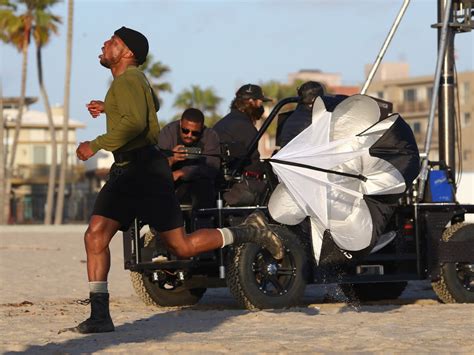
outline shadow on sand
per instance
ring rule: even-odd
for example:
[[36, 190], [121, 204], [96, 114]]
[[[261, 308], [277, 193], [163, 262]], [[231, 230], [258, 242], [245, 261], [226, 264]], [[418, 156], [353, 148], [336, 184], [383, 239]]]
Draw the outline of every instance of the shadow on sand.
[[[201, 333], [204, 338], [207, 333], [230, 319], [250, 313], [253, 311], [229, 309], [221, 311], [206, 312], [207, 305], [202, 308], [197, 306], [192, 308], [172, 310], [137, 320], [117, 326], [115, 332], [84, 335], [77, 334], [77, 338], [67, 340], [63, 342], [54, 342], [43, 345], [32, 345], [21, 351], [13, 351], [5, 352], [4, 355], [21, 354], [79, 354], [100, 352], [115, 346], [121, 346], [125, 344], [144, 343], [151, 341], [158, 342], [179, 333], [193, 334]], [[284, 310], [272, 310], [268, 312], [296, 312], [306, 314], [310, 316], [319, 314], [319, 310], [312, 308], [295, 308]]]
[[[21, 353], [40, 354], [76, 354], [100, 352], [113, 347], [128, 344], [165, 341], [174, 335], [182, 333], [187, 334], [196, 334], [201, 333], [205, 340], [206, 334], [233, 318], [245, 315], [254, 312], [237, 308], [238, 306], [227, 292], [222, 295], [218, 293], [214, 294], [211, 293], [210, 297], [202, 303], [186, 308], [169, 310], [117, 326], [115, 332], [98, 334], [82, 335], [77, 334], [77, 338], [54, 342], [43, 345], [32, 345], [21, 351], [11, 351], [4, 354], [17, 354]], [[300, 307], [264, 311], [275, 314], [282, 314], [291, 312], [314, 316], [324, 313], [324, 308], [337, 308], [336, 313], [361, 312], [376, 313], [389, 312], [406, 305], [420, 303], [420, 296], [423, 303], [438, 303], [431, 293], [420, 293], [420, 288], [412, 290], [407, 296], [397, 300], [387, 300], [361, 303], [338, 298], [342, 296], [333, 290], [328, 294], [314, 286], [310, 285]], [[220, 298], [216, 301], [218, 294]]]

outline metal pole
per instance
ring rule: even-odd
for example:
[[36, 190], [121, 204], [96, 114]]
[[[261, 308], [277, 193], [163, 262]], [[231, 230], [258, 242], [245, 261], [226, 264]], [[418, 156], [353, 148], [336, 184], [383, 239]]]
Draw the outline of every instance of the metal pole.
[[448, 28], [448, 24], [450, 17], [452, 1], [450, 0], [439, 0], [439, 6], [441, 6], [441, 2], [447, 1], [444, 9], [442, 26], [439, 33], [438, 54], [434, 80], [430, 111], [426, 136], [422, 163], [417, 196], [419, 202], [423, 199], [425, 183], [426, 183], [428, 171], [428, 157], [430, 150], [434, 123], [434, 119], [436, 108], [436, 104], [438, 97], [438, 90], [436, 90], [437, 85], [439, 85], [441, 77], [441, 69], [443, 62], [443, 58], [445, 57]]
[[404, 0], [403, 4], [391, 28], [374, 63], [363, 87], [360, 94], [365, 94], [378, 68], [380, 63], [382, 60], [389, 45], [408, 6], [411, 0]]
[[[446, 162], [447, 166], [451, 168], [453, 180], [455, 180], [455, 99], [454, 92], [455, 88], [454, 67], [454, 41], [455, 31], [448, 25], [445, 36], [446, 40], [444, 56], [442, 61], [441, 80], [433, 84], [439, 86], [438, 111], [438, 120], [439, 130], [438, 134], [439, 140], [439, 160]], [[438, 22], [445, 16], [449, 18], [449, 23], [451, 23], [453, 18], [453, 11], [450, 9], [444, 9], [443, 4], [446, 0], [439, 0], [438, 5]], [[442, 34], [440, 29], [438, 29], [438, 41], [441, 41]], [[448, 11], [446, 14], [442, 11]]]
[[257, 134], [251, 142], [247, 150], [245, 157], [241, 157], [239, 162], [232, 172], [233, 177], [238, 174], [244, 165], [245, 161], [250, 158], [254, 151], [258, 148], [258, 144], [260, 139], [266, 131], [273, 120], [282, 107], [287, 104], [292, 103], [296, 103], [299, 101], [299, 97], [291, 97], [280, 100], [275, 106], [259, 130]]
[[[223, 205], [223, 201], [221, 191], [218, 191], [217, 207], [218, 215], [218, 228], [223, 228], [223, 211], [222, 213]], [[226, 275], [223, 250], [221, 247], [218, 252], [219, 258], [219, 278], [221, 279], [225, 279]]]

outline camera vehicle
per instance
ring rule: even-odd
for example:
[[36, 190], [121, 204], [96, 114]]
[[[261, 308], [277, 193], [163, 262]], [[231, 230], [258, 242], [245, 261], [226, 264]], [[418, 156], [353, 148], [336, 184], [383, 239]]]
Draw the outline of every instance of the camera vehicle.
[[[306, 220], [296, 226], [274, 225], [274, 229], [285, 244], [285, 258], [280, 261], [274, 260], [268, 252], [252, 244], [233, 246], [200, 255], [189, 260], [177, 260], [167, 253], [153, 233], [141, 233], [140, 220], [124, 236], [125, 268], [132, 271], [132, 281], [137, 292], [145, 302], [162, 306], [188, 305], [198, 302], [207, 288], [227, 286], [242, 306], [248, 308], [281, 308], [298, 304], [308, 283], [337, 283], [348, 296], [364, 300], [373, 300], [399, 297], [410, 280], [430, 280], [437, 295], [444, 302], [474, 302], [474, 225], [465, 223], [466, 216], [474, 212], [474, 205], [456, 203], [452, 166], [454, 161], [451, 157], [455, 142], [446, 141], [447, 151], [441, 153], [440, 162], [430, 162], [424, 156], [422, 173], [416, 182], [398, 202], [397, 208], [387, 226], [386, 233], [394, 233], [391, 242], [379, 250], [358, 261], [336, 264], [328, 262], [316, 265], [312, 252], [310, 229]], [[240, 207], [224, 206], [222, 198], [218, 199], [216, 208], [199, 210], [185, 210], [187, 229], [191, 231], [200, 228], [226, 226], [239, 224], [246, 216], [256, 209], [267, 211], [266, 203], [275, 183], [270, 168], [267, 174], [267, 190], [255, 205]], [[449, 106], [455, 103], [448, 100], [449, 82], [435, 81], [442, 96], [438, 110], [440, 117], [440, 142], [443, 138], [443, 130], [449, 130], [451, 126], [445, 122], [453, 119]], [[249, 150], [248, 157], [255, 148], [263, 133], [285, 104], [296, 102], [297, 98], [288, 98], [279, 102], [268, 117]], [[231, 184], [239, 177], [231, 174], [226, 180]], [[450, 56], [446, 55], [444, 69], [449, 68]], [[464, 10], [472, 18], [471, 7]], [[442, 184], [437, 186], [434, 182], [442, 179]], [[457, 31], [452, 25], [447, 31]], [[439, 23], [440, 32], [445, 26]], [[447, 12], [443, 18], [449, 17]]]
[[[329, 263], [316, 265], [312, 254], [310, 228], [306, 221], [296, 226], [273, 225], [274, 229], [285, 244], [285, 258], [281, 261], [274, 260], [268, 252], [252, 244], [233, 246], [200, 255], [189, 260], [178, 260], [168, 253], [154, 233], [140, 233], [141, 226], [138, 220], [124, 237], [125, 268], [130, 270], [134, 288], [145, 303], [161, 306], [180, 306], [194, 304], [202, 297], [207, 288], [220, 287], [229, 287], [241, 306], [247, 308], [281, 308], [298, 304], [308, 283], [338, 283], [347, 296], [361, 301], [396, 298], [403, 292], [409, 280], [430, 279], [439, 298], [445, 302], [474, 302], [474, 271], [473, 267], [474, 225], [463, 223], [466, 214], [474, 212], [474, 206], [458, 204], [452, 198], [447, 200], [442, 192], [428, 189], [423, 201], [415, 202], [413, 195], [416, 190], [415, 185], [401, 201], [386, 230], [396, 234], [392, 242], [380, 250], [355, 263], [337, 264]], [[218, 207], [198, 210], [184, 209], [188, 231], [203, 228], [237, 225], [249, 214], [257, 208], [267, 213], [266, 201], [268, 193], [263, 193], [259, 204], [242, 207], [223, 206], [222, 200], [218, 199]], [[449, 170], [443, 164], [431, 163], [430, 175], [439, 179], [439, 173], [449, 178]], [[283, 105], [297, 98], [289, 98], [280, 102], [269, 116], [270, 121]], [[274, 181], [269, 177], [267, 188], [269, 192], [274, 188]]]

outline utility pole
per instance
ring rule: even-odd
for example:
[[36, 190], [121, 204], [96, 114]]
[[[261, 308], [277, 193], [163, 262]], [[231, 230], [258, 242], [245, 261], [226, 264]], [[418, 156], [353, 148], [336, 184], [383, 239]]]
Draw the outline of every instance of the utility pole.
[[[446, 50], [444, 54], [441, 70], [441, 78], [439, 83], [438, 108], [438, 118], [439, 160], [446, 162], [447, 166], [451, 168], [453, 179], [455, 179], [456, 170], [456, 127], [455, 88], [457, 84], [455, 78], [454, 38], [456, 33], [469, 32], [473, 29], [473, 7], [474, 1], [470, 0], [454, 0], [452, 6], [449, 16], [449, 23], [446, 36]], [[446, 4], [447, 0], [438, 0], [438, 23], [432, 26], [437, 28], [438, 32], [438, 46], [440, 45], [441, 39], [441, 23], [445, 15]]]

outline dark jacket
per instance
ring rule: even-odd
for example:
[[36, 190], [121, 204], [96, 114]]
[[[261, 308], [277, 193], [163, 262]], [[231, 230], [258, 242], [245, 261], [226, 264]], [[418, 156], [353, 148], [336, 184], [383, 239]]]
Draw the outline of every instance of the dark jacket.
[[291, 115], [286, 118], [281, 129], [281, 132], [278, 140], [280, 147], [283, 147], [290, 141], [305, 129], [312, 124], [312, 108], [307, 105], [302, 104], [298, 104], [296, 108]]
[[[215, 178], [220, 168], [220, 160], [218, 157], [220, 150], [219, 138], [217, 134], [213, 129], [205, 127], [201, 138], [193, 146], [201, 148], [202, 154], [217, 155], [215, 156], [208, 156], [204, 155], [198, 158], [188, 159], [178, 162], [171, 167], [173, 171], [180, 169], [184, 170], [184, 175], [182, 179], [186, 181], [199, 178]], [[179, 132], [180, 126], [180, 121], [174, 121], [165, 126], [160, 132], [158, 140], [158, 145], [166, 156], [173, 156], [172, 150], [176, 145], [180, 144], [184, 145], [180, 138]]]
[[[240, 160], [244, 159], [251, 143], [258, 133], [250, 118], [242, 112], [236, 109], [231, 109], [231, 112], [225, 116], [214, 125], [214, 130], [218, 133], [221, 145], [227, 145], [230, 152], [230, 167], [234, 168], [238, 166]], [[244, 161], [244, 170], [258, 172], [262, 172], [262, 165], [259, 160], [260, 156], [257, 148], [250, 157], [251, 158]]]

